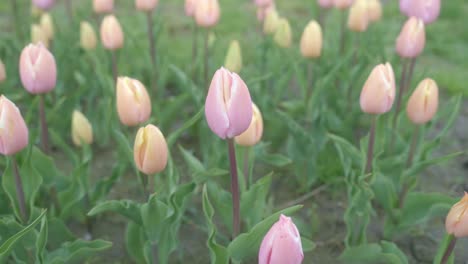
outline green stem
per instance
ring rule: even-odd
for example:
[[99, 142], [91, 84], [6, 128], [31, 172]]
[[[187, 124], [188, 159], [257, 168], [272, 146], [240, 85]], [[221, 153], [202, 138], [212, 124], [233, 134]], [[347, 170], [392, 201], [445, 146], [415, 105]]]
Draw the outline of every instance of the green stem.
[[39, 97], [39, 110], [40, 120], [41, 136], [41, 140], [43, 148], [44, 153], [49, 154], [49, 147], [48, 128], [46, 119], [45, 106], [45, 102], [44, 95], [40, 94], [42, 95], [38, 95]]
[[[419, 137], [419, 126], [415, 126], [413, 133], [412, 140], [406, 164], [406, 168], [410, 168], [412, 164], [417, 146], [418, 141]], [[402, 180], [402, 190], [400, 194], [399, 205], [399, 209], [403, 208], [406, 197], [409, 191], [409, 187], [405, 177]]]
[[308, 106], [309, 106], [313, 90], [314, 82], [313, 84], [314, 78], [313, 79], [314, 75], [313, 69], [314, 71], [313, 65], [313, 61], [312, 60], [308, 61], [307, 62], [307, 76], [306, 94], [305, 98], [306, 102], [305, 103], [305, 108], [307, 112]]
[[453, 251], [455, 247], [457, 239], [452, 234], [449, 239], [450, 239], [449, 245], [447, 247], [441, 260], [440, 264], [446, 264], [448, 260], [452, 254]]
[[345, 50], [346, 43], [346, 20], [347, 16], [346, 15], [346, 11], [342, 10], [341, 11], [341, 16], [340, 41], [340, 49], [339, 51], [341, 55], [343, 55]]
[[373, 155], [375, 139], [376, 127], [377, 119], [377, 115], [373, 115], [372, 118], [370, 132], [368, 145], [367, 158], [365, 173], [367, 174], [372, 172]]
[[238, 179], [237, 165], [236, 158], [234, 140], [231, 138], [227, 139], [230, 164], [231, 180], [231, 189], [233, 208], [233, 240], [239, 234], [240, 228], [240, 199]]
[[113, 50], [111, 52], [112, 64], [112, 68], [114, 83], [115, 84], [117, 83], [118, 73], [118, 68], [117, 55], [117, 51]]
[[208, 90], [209, 86], [208, 81], [209, 61], [209, 39], [209, 32], [207, 29], [206, 32], [204, 42], [204, 84], [207, 90]]
[[196, 65], [198, 65], [197, 61], [198, 49], [198, 28], [196, 24], [197, 23], [193, 23], [192, 42], [192, 79], [195, 79], [197, 73], [197, 69]]
[[22, 181], [19, 170], [18, 165], [16, 161], [16, 157], [14, 156], [12, 157], [14, 176], [15, 178], [16, 192], [19, 206], [21, 218], [21, 223], [26, 224], [28, 220], [28, 216], [26, 206], [26, 204], [24, 192]]
[[249, 176], [249, 154], [251, 147], [245, 147], [244, 150], [243, 165], [243, 169], [244, 179], [245, 177], [246, 190], [248, 190], [250, 185], [249, 182], [250, 177]]
[[402, 66], [402, 70], [398, 93], [396, 102], [395, 111], [392, 122], [392, 130], [390, 144], [390, 151], [391, 153], [393, 148], [395, 137], [395, 136], [397, 129], [397, 119], [400, 111], [402, 98], [404, 93], [405, 89], [408, 68], [407, 70], [408, 63], [407, 60], [403, 59]]

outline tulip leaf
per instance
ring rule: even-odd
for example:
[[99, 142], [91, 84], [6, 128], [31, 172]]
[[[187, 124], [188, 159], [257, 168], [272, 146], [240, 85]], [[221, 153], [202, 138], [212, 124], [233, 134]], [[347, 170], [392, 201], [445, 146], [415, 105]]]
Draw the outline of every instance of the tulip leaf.
[[143, 252], [145, 241], [146, 241], [144, 232], [142, 226], [139, 225], [132, 221], [129, 221], [126, 228], [125, 238], [125, 242], [127, 251], [132, 259], [137, 263], [146, 263], [145, 257]]
[[138, 224], [142, 225], [143, 223], [142, 218], [140, 213], [140, 209], [141, 205], [131, 200], [110, 200], [101, 203], [97, 205], [88, 212], [88, 215], [91, 216], [96, 215], [103, 212], [114, 212], [126, 217], [131, 220]]
[[162, 229], [168, 228], [168, 223], [166, 221], [173, 212], [172, 208], [171, 208], [165, 203], [158, 199], [159, 194], [152, 194], [149, 199], [147, 203], [141, 205], [140, 209], [142, 222], [148, 239], [153, 242], [158, 242], [162, 231]]
[[202, 102], [202, 96], [200, 92], [196, 89], [196, 87], [192, 81], [186, 74], [186, 73], [179, 68], [176, 65], [172, 64], [168, 67], [173, 71], [177, 78], [176, 78], [179, 82], [179, 86], [187, 92], [192, 95], [193, 100], [194, 102], [197, 106], [201, 106]]
[[286, 166], [292, 163], [292, 160], [289, 158], [283, 155], [279, 154], [268, 154], [266, 153], [262, 155], [259, 155], [259, 159], [268, 164], [278, 168]]
[[121, 152], [125, 157], [125, 159], [129, 162], [133, 161], [133, 151], [129, 142], [126, 136], [119, 130], [113, 130], [114, 138], [116, 141]]
[[91, 255], [96, 253], [107, 249], [111, 247], [112, 243], [108, 241], [97, 239], [99, 240], [88, 241], [79, 239], [72, 242], [66, 242], [62, 244], [60, 248], [46, 254], [45, 260], [44, 262], [49, 264], [74, 263], [83, 263], [82, 259], [83, 260], [88, 259]]
[[204, 112], [204, 108], [201, 108], [194, 116], [184, 123], [177, 129], [171, 133], [167, 139], [168, 146], [170, 149], [172, 145], [173, 146], [176, 141], [182, 134], [184, 132], [199, 121], [203, 116]]
[[38, 259], [40, 263], [44, 263], [44, 253], [48, 238], [48, 222], [47, 217], [43, 217], [41, 221], [41, 225], [39, 233], [36, 242], [36, 259]]
[[103, 199], [104, 199], [111, 190], [114, 185], [119, 179], [125, 171], [128, 164], [124, 163], [117, 163], [113, 168], [113, 169], [110, 176], [101, 178], [95, 185], [94, 191], [90, 192], [91, 198], [91, 203], [94, 204]]
[[392, 242], [382, 241], [380, 245], [376, 243], [368, 244], [362, 244], [358, 246], [346, 248], [345, 250], [339, 258], [339, 259], [345, 263], [354, 264], [376, 263], [389, 264], [407, 264], [408, 262], [407, 258], [403, 252]]
[[254, 224], [259, 222], [265, 213], [268, 192], [270, 188], [272, 182], [272, 178], [273, 172], [260, 179], [255, 183], [246, 191], [241, 194], [241, 199], [240, 203], [241, 213], [246, 222], [248, 227], [250, 227]]
[[[446, 251], [446, 250], [449, 246], [449, 245], [455, 237], [454, 238], [453, 234], [445, 234], [444, 238], [441, 241], [435, 256], [434, 259], [433, 264], [440, 264], [443, 257]], [[454, 255], [453, 251], [446, 263], [447, 264], [453, 264], [454, 262]]]

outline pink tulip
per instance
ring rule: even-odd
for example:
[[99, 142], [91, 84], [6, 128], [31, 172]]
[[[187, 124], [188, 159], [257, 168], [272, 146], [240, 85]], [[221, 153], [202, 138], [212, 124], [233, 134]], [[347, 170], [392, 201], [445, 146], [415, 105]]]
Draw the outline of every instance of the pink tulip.
[[349, 8], [353, 4], [354, 0], [333, 0], [334, 7], [342, 10], [345, 9]]
[[195, 8], [195, 20], [198, 25], [202, 27], [211, 27], [217, 24], [220, 17], [220, 9], [219, 5], [218, 0], [197, 0], [197, 2]]
[[429, 121], [433, 118], [437, 111], [438, 107], [438, 88], [436, 83], [434, 80], [427, 78], [420, 82], [409, 99], [407, 105], [407, 113], [408, 117], [413, 123], [418, 124], [423, 124]]
[[425, 29], [423, 21], [415, 17], [411, 17], [404, 25], [397, 39], [396, 44], [396, 50], [399, 55], [404, 58], [414, 58], [420, 55], [424, 49], [425, 43]]
[[268, 6], [264, 7], [258, 7], [257, 10], [257, 20], [260, 22], [264, 21], [264, 20], [269, 12], [273, 10], [275, 10], [275, 5], [273, 1], [272, 4]]
[[262, 7], [264, 8], [269, 6], [275, 2], [272, 0], [254, 0], [255, 5], [258, 7]]
[[23, 149], [28, 145], [28, 129], [22, 116], [19, 110], [16, 105], [3, 95], [1, 95], [0, 100], [0, 153], [4, 155], [12, 155], [17, 153]]
[[146, 89], [140, 81], [126, 77], [119, 77], [117, 81], [116, 99], [117, 105], [117, 110], [121, 123], [128, 126], [134, 126], [145, 122], [149, 119], [151, 112], [151, 103], [150, 98]]
[[164, 170], [167, 164], [168, 156], [168, 147], [164, 136], [158, 127], [151, 124], [146, 126], [139, 129], [137, 133], [134, 145], [134, 161], [138, 169], [142, 172], [148, 175], [160, 172]]
[[30, 44], [24, 48], [21, 54], [19, 66], [20, 76], [23, 85], [27, 91], [33, 94], [40, 94], [48, 92], [55, 88], [57, 75], [56, 64], [54, 57], [41, 42], [38, 44]]
[[44, 10], [48, 10], [52, 8], [55, 3], [55, 0], [32, 0], [32, 4], [38, 8]]
[[281, 215], [279, 221], [273, 225], [263, 239], [259, 252], [258, 264], [298, 264], [302, 263], [304, 257], [302, 247], [300, 235], [298, 230], [290, 218], [283, 215]]
[[414, 16], [421, 19], [425, 24], [429, 24], [435, 21], [438, 17], [440, 13], [440, 4], [441, 6], [440, 0], [400, 0], [400, 9], [402, 13], [410, 17]]
[[104, 47], [109, 50], [116, 50], [122, 48], [124, 44], [124, 34], [121, 27], [120, 23], [114, 15], [108, 15], [102, 21], [100, 29], [101, 41]]
[[205, 104], [205, 115], [209, 126], [212, 131], [222, 139], [228, 138], [232, 138], [241, 134], [249, 127], [252, 117], [252, 103], [249, 91], [247, 86], [241, 78], [236, 73], [232, 73], [224, 68], [217, 70], [211, 82]]
[[185, 13], [188, 17], [192, 17], [193, 16], [195, 11], [195, 7], [197, 0], [185, 0]]
[[93, 0], [93, 9], [95, 13], [101, 14], [108, 13], [112, 13], [114, 8], [114, 0]]
[[158, 0], [136, 0], [135, 3], [136, 9], [140, 11], [146, 12], [153, 11], [156, 7], [158, 3]]
[[334, 4], [334, 1], [332, 0], [318, 0], [318, 5], [322, 8], [329, 9], [327, 8], [332, 8]]
[[451, 208], [446, 218], [446, 232], [449, 234], [453, 234], [456, 238], [467, 237], [468, 235], [468, 193], [465, 191], [464, 197]]
[[395, 82], [394, 73], [392, 67], [389, 63], [377, 65], [372, 71], [364, 85], [360, 97], [360, 105], [363, 112], [370, 114], [382, 114], [388, 112], [391, 108], [393, 104], [395, 97]]

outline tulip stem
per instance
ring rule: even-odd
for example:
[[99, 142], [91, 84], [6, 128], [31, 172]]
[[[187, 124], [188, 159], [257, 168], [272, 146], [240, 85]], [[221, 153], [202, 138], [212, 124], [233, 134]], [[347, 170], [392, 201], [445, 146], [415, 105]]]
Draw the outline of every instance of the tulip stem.
[[197, 61], [198, 41], [198, 28], [196, 24], [194, 23], [193, 22], [192, 43], [192, 60], [193, 64], [192, 69], [192, 78], [195, 79], [196, 73], [196, 69], [197, 69], [196, 65], [198, 65]]
[[19, 12], [17, 2], [17, 0], [11, 0], [11, 6], [14, 16], [15, 19], [13, 20], [15, 21], [14, 24], [15, 25], [14, 27], [17, 35], [21, 40], [22, 36], [22, 32], [20, 28]]
[[306, 112], [307, 110], [309, 105], [313, 90], [314, 72], [313, 61], [311, 60], [307, 62], [307, 82], [308, 82], [306, 86], [305, 106]]
[[390, 142], [390, 152], [392, 152], [392, 149], [395, 142], [394, 143], [395, 138], [395, 134], [397, 130], [397, 119], [400, 111], [401, 103], [403, 95], [405, 88], [404, 89], [406, 82], [407, 74], [408, 68], [407, 70], [408, 62], [405, 60], [403, 60], [402, 65], [402, 70], [397, 99], [396, 104], [395, 113], [393, 117], [392, 126], [392, 134]]
[[240, 197], [239, 192], [238, 175], [236, 158], [234, 142], [232, 138], [227, 139], [230, 164], [231, 178], [231, 190], [233, 206], [233, 240], [239, 234], [240, 228]]
[[[406, 168], [410, 168], [412, 164], [419, 136], [419, 126], [415, 126], [412, 137], [412, 140], [406, 164]], [[403, 178], [402, 186], [402, 190], [400, 194], [399, 205], [399, 209], [403, 208], [406, 197], [409, 191], [409, 187], [407, 183], [405, 178]]]
[[404, 89], [403, 93], [406, 93], [411, 83], [412, 78], [414, 71], [416, 60], [416, 58], [412, 58], [410, 61], [410, 64], [408, 74], [405, 85], [404, 84]]
[[18, 165], [16, 161], [16, 157], [13, 157], [12, 159], [14, 175], [15, 178], [16, 192], [19, 206], [21, 218], [21, 223], [26, 224], [28, 219], [27, 215], [25, 198], [23, 186], [21, 177], [19, 171]]
[[457, 240], [455, 236], [451, 235], [449, 239], [450, 239], [449, 245], [447, 247], [441, 260], [440, 264], [446, 264], [448, 260], [452, 254], [455, 247], [456, 243]]
[[346, 23], [346, 12], [343, 10], [341, 10], [341, 21], [340, 38], [340, 54], [343, 54], [345, 49], [346, 35], [346, 29], [345, 31]]
[[249, 153], [251, 148], [249, 147], [245, 147], [244, 149], [243, 172], [245, 180], [246, 190], [248, 190], [250, 185], [249, 168]]
[[40, 94], [42, 95], [39, 95], [39, 111], [40, 119], [41, 135], [41, 139], [44, 153], [49, 154], [49, 147], [48, 128], [46, 119], [45, 106], [45, 102], [44, 95]]
[[150, 52], [151, 60], [154, 67], [156, 68], [156, 54], [155, 45], [154, 34], [153, 25], [152, 12], [150, 11], [146, 13], [147, 17], [147, 24], [148, 36]]
[[115, 50], [111, 51], [112, 64], [112, 68], [113, 74], [114, 84], [118, 83], [117, 82], [118, 74], [118, 68], [117, 55]]
[[65, 6], [66, 10], [69, 20], [70, 23], [73, 23], [73, 15], [72, 0], [66, 0], [65, 2]]
[[208, 73], [209, 55], [209, 44], [208, 46], [209, 38], [209, 31], [207, 30], [205, 35], [204, 46], [204, 84], [207, 90], [209, 88], [208, 85]]
[[372, 172], [373, 155], [375, 139], [376, 127], [377, 119], [377, 115], [373, 115], [372, 118], [370, 131], [369, 138], [367, 155], [367, 159], [365, 173], [367, 174]]

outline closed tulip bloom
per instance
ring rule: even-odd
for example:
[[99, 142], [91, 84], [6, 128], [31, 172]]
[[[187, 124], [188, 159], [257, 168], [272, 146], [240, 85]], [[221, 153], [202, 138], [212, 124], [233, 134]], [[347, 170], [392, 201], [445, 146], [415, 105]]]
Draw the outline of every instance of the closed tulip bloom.
[[198, 26], [205, 27], [211, 27], [217, 24], [219, 20], [220, 16], [220, 9], [219, 5], [218, 0], [197, 0], [195, 7], [195, 20], [198, 25]]
[[37, 44], [30, 44], [24, 48], [20, 56], [19, 69], [21, 80], [24, 87], [29, 93], [36, 94], [40, 94], [49, 92], [56, 86], [57, 72], [56, 64], [54, 56], [49, 51], [42, 43]]
[[53, 37], [54, 35], [54, 29], [53, 20], [49, 13], [45, 13], [41, 15], [40, 24], [43, 31], [47, 36], [47, 37], [50, 41]]
[[234, 40], [235, 41], [232, 41], [230, 45], [225, 59], [225, 63], [224, 67], [230, 71], [233, 72], [239, 73], [242, 67], [242, 58], [240, 45], [238, 41]]
[[272, 4], [273, 4], [273, 0], [254, 0], [255, 5], [258, 7], [266, 7]]
[[275, 8], [272, 9], [266, 12], [266, 14], [263, 26], [263, 30], [265, 34], [271, 34], [275, 33], [278, 27], [279, 19], [280, 19], [278, 14]]
[[425, 43], [425, 27], [423, 21], [415, 17], [411, 17], [404, 25], [396, 41], [396, 50], [399, 55], [404, 58], [414, 58], [420, 55], [424, 49]]
[[73, 143], [77, 146], [81, 146], [83, 144], [91, 144], [93, 140], [93, 134], [92, 127], [88, 119], [79, 111], [75, 110], [73, 113], [72, 118], [72, 139]]
[[380, 0], [368, 0], [367, 6], [368, 4], [368, 17], [370, 22], [375, 22], [380, 20], [382, 16], [382, 4]]
[[243, 133], [250, 125], [252, 117], [252, 103], [249, 91], [246, 84], [244, 82], [236, 73], [232, 73], [224, 68], [221, 68], [215, 73], [209, 88], [208, 94], [205, 103], [205, 114], [208, 125], [212, 131], [222, 139], [233, 138]]
[[96, 34], [92, 26], [89, 22], [84, 21], [80, 23], [80, 45], [83, 49], [88, 50], [92, 50], [96, 48], [97, 44], [97, 39]]
[[190, 17], [194, 16], [195, 8], [195, 7], [197, 0], [185, 0], [185, 14], [189, 17]]
[[148, 175], [161, 172], [165, 169], [167, 163], [168, 153], [168, 149], [166, 141], [164, 136], [161, 132], [159, 128], [151, 124], [144, 127], [140, 128], [137, 133], [134, 145], [134, 160], [137, 167], [140, 171]]
[[4, 155], [12, 155], [17, 153], [23, 149], [28, 145], [28, 129], [22, 116], [17, 106], [2, 94], [0, 97], [0, 153]]
[[274, 35], [274, 40], [280, 47], [287, 48], [291, 46], [292, 40], [292, 33], [290, 25], [287, 19], [281, 18], [280, 19], [278, 23], [278, 27]]
[[158, 3], [158, 0], [135, 0], [135, 5], [137, 10], [146, 12], [153, 11], [156, 7]]
[[93, 0], [93, 9], [95, 13], [101, 14], [108, 13], [112, 13], [114, 8], [114, 0]]
[[350, 9], [348, 19], [348, 27], [351, 31], [358, 32], [362, 32], [366, 31], [369, 23], [367, 4], [367, 0], [359, 0], [354, 3]]
[[377, 65], [372, 71], [370, 75], [365, 83], [361, 92], [360, 99], [360, 105], [363, 112], [370, 114], [382, 114], [388, 112], [391, 108], [393, 104], [395, 97], [395, 82], [394, 73], [392, 67], [389, 63]]
[[264, 237], [260, 247], [259, 253], [258, 264], [298, 264], [302, 263], [304, 257], [302, 247], [300, 235], [298, 230], [291, 218], [281, 214], [279, 221], [274, 224], [273, 225]]
[[440, 13], [440, 0], [400, 0], [400, 8], [401, 12], [409, 17], [413, 16], [418, 18], [422, 20], [425, 24], [429, 24], [435, 21], [438, 17]]
[[318, 5], [322, 8], [329, 9], [327, 8], [332, 8], [334, 5], [334, 0], [318, 0]]
[[5, 81], [7, 76], [6, 75], [6, 71], [5, 66], [1, 60], [0, 58], [0, 83], [4, 82]]
[[33, 24], [32, 26], [31, 24], [31, 42], [36, 44], [41, 43], [45, 46], [48, 47], [49, 45], [49, 39], [46, 32], [45, 32], [41, 26], [37, 24]]
[[235, 137], [235, 142], [240, 145], [243, 146], [253, 146], [257, 144], [261, 139], [263, 134], [263, 120], [262, 115], [260, 111], [257, 106], [253, 103], [252, 102], [253, 113], [251, 122], [247, 130], [245, 131], [240, 135]]
[[438, 88], [436, 83], [434, 80], [427, 78], [421, 82], [413, 93], [408, 101], [407, 106], [407, 114], [409, 118], [413, 123], [418, 124], [423, 124], [429, 121], [433, 118], [437, 111], [438, 107]]
[[102, 21], [100, 29], [101, 41], [103, 45], [106, 49], [112, 50], [116, 50], [122, 48], [124, 44], [124, 34], [120, 24], [116, 17], [112, 15], [108, 15]]
[[134, 126], [145, 122], [149, 119], [151, 112], [151, 103], [150, 98], [145, 87], [140, 81], [126, 77], [119, 77], [117, 81], [117, 89], [116, 93], [117, 109], [120, 120], [122, 124], [129, 126]]
[[263, 22], [268, 13], [269, 12], [274, 9], [275, 9], [275, 5], [272, 1], [272, 4], [268, 6], [264, 7], [258, 7], [257, 10], [257, 19], [259, 22]]
[[32, 0], [32, 4], [38, 8], [44, 10], [48, 10], [52, 8], [55, 3], [55, 0]]
[[342, 10], [351, 7], [354, 1], [355, 0], [333, 0], [334, 7]]
[[446, 232], [453, 235], [458, 238], [464, 237], [468, 237], [468, 192], [464, 192], [464, 197], [451, 208], [446, 218], [445, 227], [446, 225]]
[[322, 48], [322, 40], [323, 42], [322, 31], [320, 26], [315, 20], [311, 20], [308, 24], [304, 30], [301, 38], [300, 47], [301, 53], [303, 57], [308, 58], [316, 58], [320, 57]]

